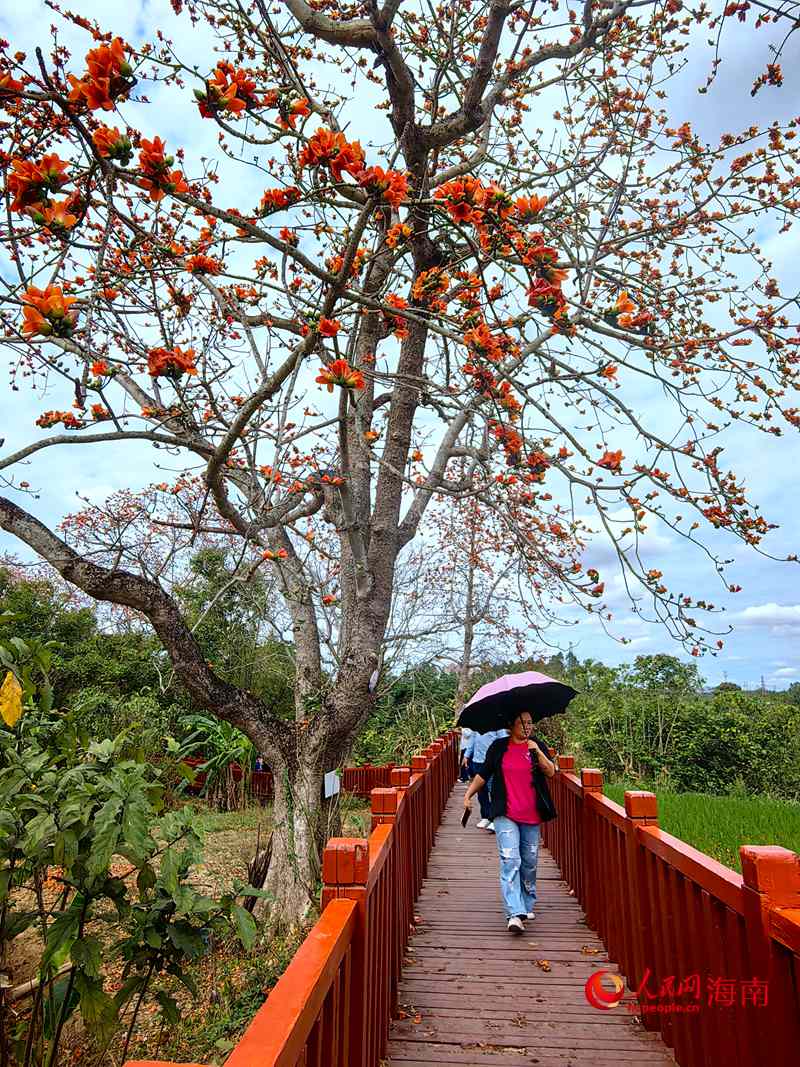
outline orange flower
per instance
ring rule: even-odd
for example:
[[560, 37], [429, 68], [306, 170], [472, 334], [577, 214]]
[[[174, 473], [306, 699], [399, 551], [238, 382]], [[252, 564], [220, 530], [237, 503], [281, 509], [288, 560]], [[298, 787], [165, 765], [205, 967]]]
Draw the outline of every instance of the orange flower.
[[163, 376], [176, 380], [184, 374], [197, 375], [197, 370], [194, 364], [195, 354], [192, 348], [184, 350], [175, 345], [171, 350], [161, 347], [151, 349], [148, 354], [148, 372], [153, 377]]
[[156, 202], [160, 201], [166, 193], [187, 192], [188, 186], [179, 170], [169, 171], [175, 157], [164, 155], [165, 144], [158, 136], [152, 141], [142, 138], [139, 159], [140, 168], [144, 178], [142, 184], [149, 192], [150, 199]]
[[412, 288], [412, 296], [415, 300], [428, 302], [438, 294], [446, 292], [450, 284], [449, 276], [440, 267], [435, 267], [420, 273], [417, 277]]
[[556, 314], [565, 304], [565, 299], [560, 287], [542, 278], [537, 278], [528, 289], [528, 301], [529, 305], [536, 308], [546, 315], [551, 316]]
[[[402, 316], [398, 315], [391, 315], [384, 312], [384, 319], [393, 329], [394, 336], [400, 339], [407, 337], [409, 332], [406, 319]], [[408, 307], [408, 302], [402, 297], [393, 293], [385, 295], [385, 303], [400, 310], [404, 309]]]
[[62, 201], [53, 203], [45, 207], [31, 208], [31, 214], [35, 222], [49, 229], [58, 230], [67, 230], [73, 227], [77, 221], [77, 217], [69, 212], [68, 208], [73, 206], [73, 201], [69, 198]]
[[339, 332], [341, 325], [338, 320], [332, 320], [324, 317], [320, 319], [318, 326], [318, 331], [322, 337], [333, 337]]
[[44, 413], [36, 419], [36, 425], [42, 428], [47, 428], [62, 423], [66, 429], [79, 429], [84, 424], [71, 412], [49, 411]]
[[349, 363], [343, 359], [337, 359], [325, 367], [321, 368], [320, 373], [316, 379], [317, 383], [326, 385], [329, 393], [333, 391], [335, 384], [344, 388], [359, 389], [364, 389], [366, 384], [361, 372], [350, 367]]
[[91, 373], [96, 376], [102, 376], [109, 373], [109, 366], [106, 361], [101, 359], [93, 362], [91, 366]]
[[327, 594], [322, 597], [322, 604], [326, 606], [330, 606], [336, 603], [337, 599], [334, 594]]
[[622, 450], [616, 451], [605, 451], [603, 455], [596, 465], [615, 472], [620, 470], [623, 457]]
[[0, 72], [0, 100], [13, 98], [21, 92], [24, 87], [23, 82], [16, 79], [7, 71]]
[[310, 114], [309, 100], [305, 97], [297, 99], [288, 103], [281, 97], [278, 102], [279, 111], [280, 113], [276, 123], [283, 129], [295, 129], [295, 124], [298, 117], [308, 117]]
[[73, 332], [76, 321], [76, 313], [68, 310], [77, 298], [64, 296], [61, 288], [52, 285], [41, 291], [33, 285], [26, 290], [23, 299], [24, 307], [22, 333], [28, 336], [36, 335], [66, 337]]
[[459, 179], [454, 179], [437, 188], [434, 193], [434, 199], [441, 200], [454, 222], [467, 222], [477, 225], [481, 223], [483, 218], [483, 213], [480, 209], [485, 202], [485, 189], [476, 178], [467, 177]]
[[71, 88], [69, 99], [71, 103], [85, 106], [90, 110], [112, 110], [116, 99], [130, 90], [135, 83], [132, 70], [125, 56], [125, 45], [121, 38], [117, 37], [108, 45], [102, 45], [96, 49], [91, 50], [86, 54], [87, 71], [80, 80], [71, 75], [67, 75]]
[[202, 274], [216, 275], [220, 273], [222, 269], [222, 265], [216, 260], [204, 254], [197, 254], [187, 258], [185, 269], [190, 273], [201, 275]]
[[520, 221], [526, 221], [531, 219], [538, 215], [546, 205], [548, 201], [548, 196], [541, 196], [533, 195], [529, 197], [521, 197], [514, 201], [514, 206], [515, 212]]
[[7, 184], [8, 191], [14, 198], [10, 208], [15, 211], [22, 211], [27, 207], [38, 203], [50, 193], [57, 191], [69, 181], [66, 172], [67, 164], [55, 153], [45, 155], [37, 164], [18, 159], [12, 159], [12, 172], [9, 176]]
[[381, 167], [375, 166], [363, 171], [358, 178], [359, 184], [366, 188], [371, 194], [382, 199], [397, 209], [406, 200], [408, 193], [408, 181], [404, 173], [392, 170], [384, 171]]
[[216, 112], [227, 111], [236, 116], [245, 110], [255, 107], [258, 102], [255, 96], [256, 83], [246, 71], [236, 69], [229, 61], [220, 61], [213, 75], [206, 83], [206, 92], [196, 90], [195, 95], [198, 101], [200, 113], [204, 117], [212, 117]]
[[94, 419], [97, 420], [108, 418], [110, 413], [101, 403], [96, 403], [91, 405], [91, 413]]
[[92, 139], [100, 157], [118, 160], [124, 167], [128, 164], [132, 156], [132, 147], [129, 138], [115, 127], [102, 126], [93, 133]]
[[412, 227], [407, 223], [398, 223], [391, 227], [387, 232], [385, 240], [387, 245], [392, 248], [396, 247], [398, 243], [411, 235]]
[[355, 177], [363, 170], [364, 154], [359, 142], [347, 142], [343, 134], [322, 127], [316, 131], [304, 147], [298, 157], [299, 167], [327, 165], [335, 182], [342, 182], [342, 172], [345, 171]]
[[617, 365], [611, 363], [606, 365], [599, 371], [599, 375], [603, 378], [611, 381], [615, 380], [618, 369]]
[[262, 557], [263, 559], [272, 561], [280, 559], [281, 560], [288, 558], [288, 553], [285, 548], [281, 548], [276, 551], [269, 550], [269, 549], [262, 552]]
[[260, 202], [260, 212], [264, 214], [282, 209], [291, 205], [298, 201], [302, 195], [301, 189], [292, 186], [290, 187], [274, 189], [265, 191]]

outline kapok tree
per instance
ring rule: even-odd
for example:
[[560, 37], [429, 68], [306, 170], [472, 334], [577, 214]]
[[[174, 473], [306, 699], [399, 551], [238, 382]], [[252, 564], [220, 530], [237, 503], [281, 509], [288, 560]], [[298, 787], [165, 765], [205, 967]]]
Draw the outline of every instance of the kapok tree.
[[[47, 385], [52, 398], [26, 443], [0, 460], [8, 494], [0, 499], [0, 524], [92, 597], [129, 607], [150, 621], [193, 699], [249, 734], [275, 772], [274, 916], [288, 920], [303, 912], [319, 866], [321, 777], [339, 761], [368, 712], [401, 552], [417, 538], [433, 495], [474, 496], [501, 508], [509, 493], [535, 517], [556, 501], [593, 520], [615, 544], [627, 582], [643, 586], [657, 617], [698, 655], [707, 644], [694, 601], [640, 555], [639, 534], [656, 519], [692, 542], [714, 526], [757, 548], [769, 527], [720, 455], [730, 421], [772, 434], [797, 423], [797, 327], [752, 231], [778, 239], [798, 209], [795, 123], [733, 131], [711, 145], [668, 116], [664, 101], [687, 35], [708, 16], [675, 0], [537, 6], [500, 2], [424, 6], [416, 3], [242, 5], [175, 1], [188, 29], [217, 42], [200, 72], [162, 35], [139, 49], [77, 17], [94, 38], [83, 61], [56, 45], [49, 56], [4, 52], [0, 74], [5, 200], [2, 323], [15, 389]], [[89, 525], [59, 533], [37, 518], [25, 462], [44, 449], [68, 471], [75, 445], [102, 451], [112, 442], [152, 448], [177, 474], [151, 493], [150, 521], [186, 529], [186, 551], [202, 532], [237, 541], [243, 564], [275, 568], [292, 628], [296, 675], [296, 721], [287, 723], [249, 692], [224, 681], [203, 658], [160, 568], [151, 565], [124, 514], [113, 538], [98, 541]], [[334, 666], [325, 672], [320, 637], [321, 590], [314, 524], [326, 523], [336, 539], [338, 642]], [[153, 132], [162, 116], [146, 104], [156, 90], [209, 132], [201, 157]], [[575, 561], [557, 574], [563, 589], [603, 614], [603, 577]], [[642, 393], [660, 398], [656, 419], [639, 413]], [[468, 480], [457, 473], [464, 458], [475, 462]]]

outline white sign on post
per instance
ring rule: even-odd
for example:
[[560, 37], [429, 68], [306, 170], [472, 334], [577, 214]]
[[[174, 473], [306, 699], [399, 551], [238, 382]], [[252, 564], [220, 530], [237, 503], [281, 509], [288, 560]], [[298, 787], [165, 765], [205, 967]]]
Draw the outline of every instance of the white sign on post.
[[326, 772], [324, 779], [324, 796], [326, 799], [332, 797], [340, 792], [340, 778], [336, 771]]

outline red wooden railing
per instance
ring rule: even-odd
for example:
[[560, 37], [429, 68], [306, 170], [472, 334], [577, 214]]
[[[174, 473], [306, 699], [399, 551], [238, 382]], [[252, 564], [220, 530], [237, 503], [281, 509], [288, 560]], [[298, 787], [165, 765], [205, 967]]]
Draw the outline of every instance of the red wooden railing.
[[734, 1063], [743, 1067], [796, 1067], [800, 1062], [800, 855], [776, 846], [741, 846], [741, 875], [658, 828], [657, 797], [649, 792], [626, 791], [624, 808], [602, 795], [602, 772], [586, 768], [577, 777], [571, 757], [562, 757], [552, 787], [559, 818], [544, 825], [543, 839], [585, 912], [589, 926], [598, 932], [633, 992], [639, 991], [639, 1009], [646, 1028], [659, 1031], [681, 1067], [722, 1067]]
[[[225, 1067], [377, 1067], [385, 1053], [390, 1021], [397, 1004], [397, 991], [404, 953], [411, 930], [414, 903], [422, 885], [437, 826], [458, 772], [458, 735], [452, 731], [413, 758], [410, 767], [391, 767], [388, 784], [372, 789], [372, 832], [369, 839], [339, 838], [330, 840], [323, 856], [322, 915], [225, 1063]], [[125, 1067], [175, 1067], [162, 1061], [130, 1061]]]
[[[369, 798], [374, 788], [391, 786], [391, 773], [395, 765], [391, 763], [386, 765], [378, 766], [366, 765], [344, 768], [342, 772], [341, 786], [344, 791], [365, 798]], [[268, 771], [251, 771], [247, 790], [251, 796], [261, 800], [271, 799], [273, 792], [273, 784], [272, 773]], [[182, 760], [196, 772], [190, 787], [191, 792], [199, 792], [205, 783], [206, 772], [196, 770], [205, 760], [201, 757], [187, 757]], [[240, 781], [243, 775], [242, 768], [237, 764], [231, 764], [234, 780]]]

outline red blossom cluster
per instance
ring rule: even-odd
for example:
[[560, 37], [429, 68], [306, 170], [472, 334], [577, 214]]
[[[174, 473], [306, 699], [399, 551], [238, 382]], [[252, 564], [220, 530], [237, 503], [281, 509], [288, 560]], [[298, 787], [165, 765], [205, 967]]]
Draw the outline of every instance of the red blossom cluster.
[[132, 69], [126, 57], [124, 41], [116, 36], [109, 45], [102, 45], [86, 54], [87, 72], [79, 79], [72, 75], [68, 75], [68, 80], [71, 86], [69, 100], [71, 104], [84, 106], [89, 110], [113, 110], [116, 101], [128, 93], [135, 83]]
[[310, 101], [305, 97], [296, 97], [292, 94], [281, 93], [277, 90], [270, 90], [264, 97], [262, 102], [265, 107], [278, 109], [279, 115], [277, 119], [277, 125], [283, 129], [287, 130], [296, 128], [296, 122], [298, 118], [304, 118], [310, 116]]
[[[58, 207], [49, 203], [49, 195], [63, 188], [69, 180], [66, 172], [67, 164], [56, 153], [49, 153], [36, 163], [23, 159], [11, 159], [11, 173], [7, 182], [7, 189], [13, 198], [11, 205], [12, 211], [29, 214], [36, 213], [43, 217], [47, 209], [54, 210]], [[63, 201], [60, 208], [68, 202]]]
[[327, 166], [334, 181], [341, 182], [343, 171], [358, 179], [364, 168], [365, 159], [363, 149], [358, 141], [348, 142], [342, 133], [332, 131], [322, 127], [315, 132], [303, 148], [298, 157], [298, 165], [301, 169], [305, 167]]
[[333, 391], [335, 385], [344, 388], [363, 390], [366, 384], [362, 374], [359, 370], [353, 369], [345, 359], [337, 359], [321, 369], [316, 379], [317, 383], [326, 385], [329, 393]]
[[217, 275], [221, 273], [222, 269], [222, 264], [214, 258], [204, 254], [198, 253], [187, 258], [185, 267], [187, 272], [198, 275]]
[[433, 310], [442, 312], [446, 310], [447, 302], [437, 298], [447, 292], [450, 286], [450, 278], [446, 271], [439, 267], [434, 267], [419, 273], [416, 278], [412, 287], [412, 298], [422, 304], [426, 304]]
[[49, 428], [55, 425], [63, 424], [65, 429], [80, 429], [84, 424], [71, 412], [66, 412], [54, 410], [45, 412], [36, 419], [36, 425], [42, 428]]
[[402, 241], [408, 238], [412, 232], [412, 228], [410, 224], [406, 223], [397, 223], [389, 228], [386, 234], [385, 241], [388, 247], [394, 248]]
[[157, 135], [152, 141], [142, 138], [139, 157], [139, 165], [143, 178], [142, 184], [149, 194], [150, 199], [155, 202], [160, 201], [166, 193], [188, 193], [188, 186], [180, 170], [169, 170], [174, 162], [174, 157], [165, 155], [165, 143]]
[[386, 171], [378, 165], [365, 170], [358, 175], [359, 184], [363, 187], [373, 196], [397, 208], [404, 203], [408, 195], [408, 181], [406, 175], [400, 172], [392, 170]]
[[622, 461], [624, 457], [621, 450], [611, 451], [606, 450], [597, 462], [597, 466], [607, 469], [613, 472], [618, 472], [621, 468]]
[[170, 349], [159, 347], [151, 349], [148, 354], [148, 372], [153, 377], [166, 377], [177, 381], [183, 374], [194, 375], [198, 374], [195, 364], [195, 353], [192, 348], [182, 349], [178, 345]]
[[201, 115], [208, 119], [221, 112], [226, 112], [238, 117], [243, 111], [254, 109], [259, 103], [255, 94], [256, 81], [248, 72], [234, 67], [230, 62], [223, 60], [218, 62], [215, 71], [206, 82], [206, 91], [194, 90]]
[[528, 303], [553, 320], [555, 331], [572, 333], [566, 314], [566, 303], [560, 284], [566, 278], [566, 271], [557, 267], [558, 255], [555, 249], [545, 244], [543, 235], [538, 232], [527, 233], [522, 227], [540, 214], [548, 202], [547, 197], [534, 195], [514, 199], [503, 189], [494, 183], [484, 185], [479, 179], [470, 176], [449, 180], [434, 191], [434, 198], [454, 222], [475, 227], [482, 252], [499, 258], [514, 257], [529, 271]]
[[61, 287], [49, 285], [43, 291], [34, 286], [29, 286], [23, 297], [24, 302], [22, 333], [29, 337], [35, 335], [65, 337], [72, 335], [77, 319], [77, 313], [68, 309], [76, 302], [76, 298], [65, 296]]
[[265, 191], [261, 199], [259, 209], [261, 215], [265, 215], [285, 208], [290, 206], [297, 202], [301, 197], [302, 193], [300, 189], [294, 186], [283, 188], [278, 188]]
[[130, 161], [133, 151], [130, 139], [116, 127], [101, 126], [93, 132], [92, 139], [98, 153], [101, 157], [115, 160], [125, 167]]
[[[398, 315], [392, 315], [385, 312], [383, 314], [384, 320], [389, 328], [391, 328], [395, 337], [402, 339], [408, 336], [408, 327], [406, 319], [402, 316]], [[384, 298], [384, 302], [397, 309], [402, 310], [408, 308], [408, 302], [405, 298], [393, 293], [389, 293]]]
[[614, 306], [606, 310], [603, 316], [604, 320], [612, 326], [619, 327], [641, 334], [652, 334], [654, 330], [654, 321], [655, 317], [652, 312], [637, 309], [637, 306], [626, 291], [622, 291], [619, 295]]

